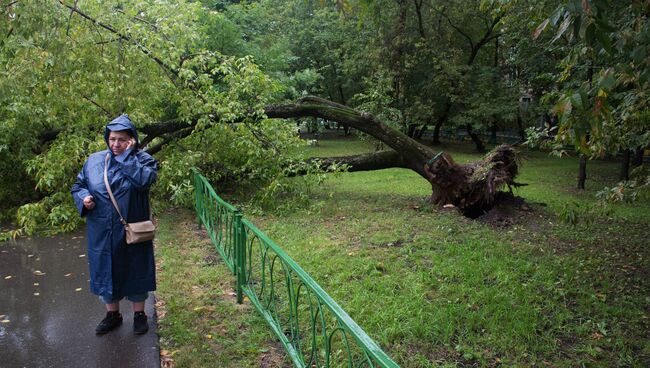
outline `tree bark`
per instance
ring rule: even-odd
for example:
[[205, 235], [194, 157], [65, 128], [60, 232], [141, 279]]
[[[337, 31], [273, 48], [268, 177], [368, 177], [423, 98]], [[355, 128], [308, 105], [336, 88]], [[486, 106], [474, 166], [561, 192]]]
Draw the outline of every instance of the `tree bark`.
[[637, 167], [643, 165], [644, 149], [640, 147], [635, 150], [633, 159], [632, 160], [632, 166], [636, 168]]
[[453, 204], [465, 213], [476, 213], [490, 208], [494, 205], [497, 193], [505, 186], [509, 187], [516, 184], [514, 180], [518, 172], [515, 149], [508, 145], [499, 146], [481, 160], [467, 164], [456, 164], [450, 154], [442, 152], [437, 153], [431, 148], [420, 143], [383, 123], [370, 114], [358, 112], [348, 107], [316, 97], [304, 97], [294, 104], [268, 106], [264, 111], [269, 118], [291, 118], [308, 116], [319, 117], [347, 125], [374, 137], [392, 148], [395, 152], [341, 158], [323, 159], [325, 164], [331, 160], [350, 165], [352, 171], [394, 167], [401, 167], [413, 170], [429, 182], [432, 188], [431, 202], [437, 204]]
[[585, 155], [581, 154], [580, 156], [579, 167], [579, 171], [577, 188], [580, 190], [584, 190], [585, 189], [585, 185], [586, 179], [587, 178], [586, 171], [587, 159]]
[[520, 137], [520, 141], [522, 142], [526, 141], [526, 136], [525, 131], [523, 126], [523, 122], [521, 117], [522, 116], [518, 114], [517, 117], [517, 122], [518, 132]]
[[442, 127], [446, 122], [449, 116], [449, 115], [452, 105], [451, 101], [445, 105], [443, 112], [443, 113], [437, 121], [434, 127], [433, 135], [432, 140], [432, 145], [437, 146], [435, 145], [440, 145], [440, 132]]
[[422, 10], [423, 0], [414, 0], [415, 9], [417, 17], [418, 23], [418, 28], [419, 34], [422, 39], [426, 39], [426, 36], [423, 24]]
[[631, 151], [628, 149], [622, 151], [621, 168], [619, 178], [620, 181], [625, 181], [629, 180], [629, 171], [631, 155]]
[[472, 129], [471, 124], [466, 124], [466, 129], [468, 133], [468, 134], [474, 143], [475, 145], [476, 151], [480, 153], [485, 153], [486, 149], [482, 141], [479, 136], [475, 133], [474, 133]]
[[[319, 118], [335, 121], [347, 127], [354, 128], [375, 138], [390, 147], [393, 151], [351, 157], [319, 159], [326, 168], [334, 162], [349, 165], [351, 171], [377, 170], [392, 167], [408, 168], [414, 171], [429, 182], [432, 188], [431, 202], [437, 204], [453, 204], [465, 213], [476, 213], [490, 208], [494, 205], [497, 194], [501, 188], [517, 185], [514, 180], [518, 172], [515, 148], [508, 145], [499, 146], [481, 160], [467, 164], [457, 164], [448, 153], [436, 151], [381, 122], [371, 114], [359, 112], [341, 104], [309, 95], [292, 104], [270, 105], [265, 108], [265, 115], [269, 118], [291, 118], [306, 117]], [[143, 126], [138, 130], [147, 135], [142, 142], [149, 142], [158, 136], [164, 138], [162, 143], [149, 148], [156, 151], [170, 140], [190, 135], [197, 120], [188, 121], [175, 119], [164, 122]], [[219, 119], [214, 117], [215, 123]]]

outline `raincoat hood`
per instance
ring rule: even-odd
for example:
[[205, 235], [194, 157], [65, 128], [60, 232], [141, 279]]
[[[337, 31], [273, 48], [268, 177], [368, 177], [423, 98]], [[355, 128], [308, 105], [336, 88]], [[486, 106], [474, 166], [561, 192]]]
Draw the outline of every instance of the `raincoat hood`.
[[110, 132], [115, 131], [120, 131], [129, 130], [133, 136], [136, 143], [135, 147], [138, 147], [139, 143], [138, 137], [136, 129], [134, 125], [129, 118], [127, 114], [123, 114], [113, 120], [106, 126], [104, 134], [104, 138], [107, 145], [109, 145], [108, 139]]

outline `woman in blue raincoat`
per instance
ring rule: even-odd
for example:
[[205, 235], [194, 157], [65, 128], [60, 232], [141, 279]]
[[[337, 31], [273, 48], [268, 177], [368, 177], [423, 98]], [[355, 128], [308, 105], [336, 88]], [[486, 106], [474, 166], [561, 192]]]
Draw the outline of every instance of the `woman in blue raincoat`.
[[104, 137], [109, 149], [91, 154], [85, 163], [72, 188], [71, 192], [80, 215], [86, 217], [88, 244], [88, 258], [90, 274], [90, 289], [106, 304], [107, 314], [95, 330], [99, 334], [106, 333], [122, 324], [122, 317], [119, 311], [119, 301], [125, 297], [133, 303], [134, 317], [134, 333], [139, 334], [146, 333], [148, 329], [147, 317], [144, 312], [144, 305], [149, 292], [156, 289], [154, 256], [152, 241], [126, 245], [124, 225], [120, 221], [120, 217], [113, 205], [104, 182], [105, 157], [109, 155], [107, 175], [111, 190], [127, 223], [150, 220], [149, 189], [157, 176], [157, 163], [150, 155], [138, 148], [138, 137], [135, 127], [125, 113], [110, 122], [105, 129]]

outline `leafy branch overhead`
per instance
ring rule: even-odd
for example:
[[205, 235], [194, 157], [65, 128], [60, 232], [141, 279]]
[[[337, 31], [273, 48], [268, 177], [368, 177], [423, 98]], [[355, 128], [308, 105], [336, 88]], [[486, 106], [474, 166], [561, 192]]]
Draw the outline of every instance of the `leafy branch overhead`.
[[[515, 185], [517, 162], [513, 147], [501, 147], [473, 164], [459, 164], [449, 155], [429, 146], [446, 137], [469, 137], [479, 151], [486, 147], [484, 133], [489, 132], [491, 142], [515, 132], [515, 141], [525, 141], [524, 129], [537, 125], [540, 116], [547, 122], [561, 122], [554, 132], [557, 146], [570, 143], [592, 156], [647, 144], [647, 71], [644, 9], [612, 2], [572, 1], [554, 13], [557, 2], [443, 0], [330, 2], [271, 0], [243, 3], [180, 0], [174, 3], [146, 0], [131, 2], [30, 0], [7, 2], [2, 11], [0, 47], [0, 203], [15, 210], [18, 226], [30, 233], [42, 226], [58, 232], [78, 225], [67, 190], [87, 154], [105, 147], [100, 135], [104, 123], [116, 115], [127, 111], [142, 134], [142, 146], [158, 158], [162, 170], [153, 194], [179, 204], [190, 202], [192, 188], [187, 168], [196, 166], [217, 183], [239, 188], [261, 188], [262, 198], [273, 198], [319, 181], [307, 177], [286, 179], [304, 173], [321, 173], [330, 167], [366, 170], [400, 166], [414, 171], [431, 185], [431, 202], [454, 205], [468, 213], [493, 206], [498, 189]], [[309, 160], [304, 157], [306, 141], [299, 139], [297, 126], [324, 120], [343, 126], [347, 135], [352, 128], [391, 150], [366, 156]], [[542, 29], [557, 27], [552, 37]], [[603, 6], [613, 8], [615, 16], [603, 10]], [[15, 180], [26, 184], [15, 188]]]

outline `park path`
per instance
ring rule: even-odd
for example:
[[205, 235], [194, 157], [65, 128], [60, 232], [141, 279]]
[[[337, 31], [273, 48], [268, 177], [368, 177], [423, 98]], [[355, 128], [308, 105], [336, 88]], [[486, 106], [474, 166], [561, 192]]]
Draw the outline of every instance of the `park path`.
[[94, 329], [105, 314], [103, 305], [98, 298], [89, 292], [85, 234], [77, 233], [47, 238], [34, 238], [0, 243], [0, 366], [5, 368], [24, 367], [53, 367], [78, 368], [98, 367], [160, 367], [158, 340], [152, 295], [147, 302], [146, 312], [149, 317], [150, 331], [144, 335], [134, 335], [132, 331], [132, 311], [130, 303], [122, 301], [121, 306], [124, 324], [106, 335], [96, 335]]

